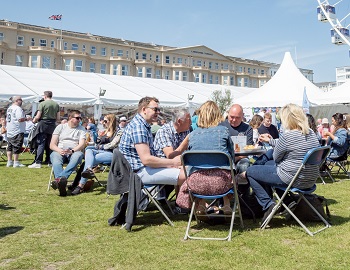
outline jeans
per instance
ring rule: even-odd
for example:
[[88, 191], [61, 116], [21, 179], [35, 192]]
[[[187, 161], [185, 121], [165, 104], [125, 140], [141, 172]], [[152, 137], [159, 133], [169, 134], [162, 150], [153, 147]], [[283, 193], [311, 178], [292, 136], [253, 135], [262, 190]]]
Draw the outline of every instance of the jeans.
[[[113, 153], [110, 151], [102, 150], [98, 150], [90, 148], [91, 149], [86, 149], [85, 154], [85, 163], [84, 170], [88, 169], [86, 168], [91, 168], [96, 165], [100, 163], [107, 164], [111, 164]], [[88, 179], [82, 177], [79, 183], [83, 185], [87, 182]]]
[[43, 160], [44, 152], [46, 153], [46, 157], [45, 161], [47, 162], [49, 161], [49, 157], [51, 152], [50, 147], [49, 147], [52, 136], [51, 134], [43, 133], [39, 133], [36, 137], [37, 149], [34, 163], [41, 164]]
[[283, 182], [277, 174], [277, 167], [274, 165], [257, 165], [247, 168], [246, 175], [251, 187], [254, 192], [258, 202], [262, 207], [264, 211], [268, 209], [274, 202], [272, 198], [272, 192], [271, 185], [285, 187], [287, 187], [287, 184]]
[[[66, 177], [68, 179], [71, 174], [75, 169], [82, 161], [84, 154], [80, 151], [74, 152], [72, 155], [68, 156], [65, 155], [63, 156], [58, 153], [59, 152], [53, 151], [50, 156], [51, 162], [53, 167], [55, 179], [56, 178]], [[65, 169], [63, 169], [63, 165], [64, 163], [68, 163]]]

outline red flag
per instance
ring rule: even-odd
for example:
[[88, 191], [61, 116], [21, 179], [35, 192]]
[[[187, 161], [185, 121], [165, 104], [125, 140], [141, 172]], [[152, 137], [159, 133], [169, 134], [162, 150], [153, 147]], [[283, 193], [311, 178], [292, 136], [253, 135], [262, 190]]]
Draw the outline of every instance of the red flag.
[[53, 15], [51, 16], [47, 19], [54, 20], [61, 20], [62, 19], [62, 15]]

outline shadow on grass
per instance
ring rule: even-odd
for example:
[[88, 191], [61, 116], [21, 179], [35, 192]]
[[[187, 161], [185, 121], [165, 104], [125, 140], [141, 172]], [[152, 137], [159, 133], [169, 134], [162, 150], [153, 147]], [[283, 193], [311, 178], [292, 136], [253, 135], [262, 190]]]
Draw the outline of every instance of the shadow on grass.
[[9, 226], [11, 227], [6, 227], [0, 228], [0, 239], [8, 235], [16, 233], [21, 230], [25, 228], [22, 226]]
[[17, 208], [9, 206], [6, 204], [0, 204], [0, 210], [10, 210], [15, 209]]

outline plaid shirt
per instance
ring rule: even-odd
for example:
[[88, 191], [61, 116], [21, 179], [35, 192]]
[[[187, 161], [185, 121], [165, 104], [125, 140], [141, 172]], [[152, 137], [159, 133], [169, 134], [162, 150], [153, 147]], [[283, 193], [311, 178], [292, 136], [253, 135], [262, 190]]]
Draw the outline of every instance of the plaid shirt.
[[119, 144], [119, 148], [120, 152], [124, 155], [126, 159], [130, 164], [133, 171], [139, 170], [140, 168], [144, 167], [138, 154], [135, 147], [136, 144], [144, 143], [149, 145], [150, 149], [151, 155], [156, 156], [153, 147], [153, 137], [151, 131], [151, 127], [141, 115], [137, 114], [130, 122], [126, 127], [123, 133]]
[[173, 122], [172, 122], [165, 124], [157, 131], [154, 142], [154, 150], [155, 150], [158, 157], [166, 158], [166, 157], [163, 151], [163, 148], [168, 147], [173, 147], [174, 150], [177, 149], [182, 142], [185, 138], [190, 132], [189, 130], [183, 132], [177, 133], [174, 126]]

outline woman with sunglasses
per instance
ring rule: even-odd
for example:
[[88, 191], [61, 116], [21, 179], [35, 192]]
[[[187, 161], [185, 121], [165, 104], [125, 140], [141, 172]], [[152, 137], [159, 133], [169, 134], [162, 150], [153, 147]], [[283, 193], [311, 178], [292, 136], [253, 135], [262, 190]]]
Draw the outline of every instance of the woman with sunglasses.
[[121, 135], [123, 130], [117, 130], [117, 122], [116, 118], [114, 114], [109, 114], [104, 117], [104, 125], [106, 128], [102, 136], [97, 139], [97, 145], [94, 147], [90, 147], [86, 148], [85, 155], [85, 161], [84, 170], [78, 186], [72, 191], [72, 195], [79, 195], [84, 191], [84, 187], [88, 179], [94, 178], [94, 174], [92, 168], [100, 163], [105, 164], [110, 164], [112, 159], [113, 149], [117, 147], [119, 143]]

